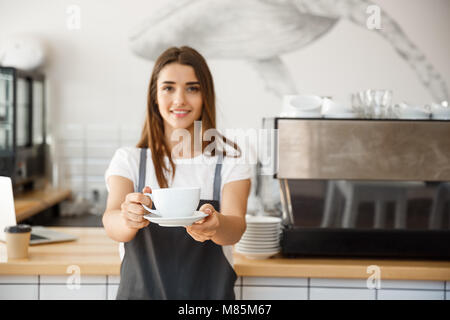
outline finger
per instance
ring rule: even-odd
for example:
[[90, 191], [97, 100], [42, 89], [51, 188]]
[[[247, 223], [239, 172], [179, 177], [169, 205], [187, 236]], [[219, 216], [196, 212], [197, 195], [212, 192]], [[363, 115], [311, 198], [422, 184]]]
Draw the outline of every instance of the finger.
[[125, 211], [125, 212], [122, 213], [125, 218], [125, 219], [136, 222], [141, 223], [139, 222], [145, 221], [145, 218], [143, 218], [143, 215], [137, 215], [133, 213]]
[[137, 215], [133, 213], [129, 212], [126, 213], [128, 219], [136, 222], [141, 222], [146, 220], [147, 219], [143, 218], [143, 215]]
[[146, 227], [150, 224], [150, 221], [149, 221], [145, 219], [144, 220], [144, 221], [140, 223], [137, 224], [139, 229]]
[[207, 221], [208, 218], [209, 220], [210, 216], [208, 216], [200, 220], [193, 223], [192, 225], [200, 225]]
[[126, 203], [124, 206], [125, 211], [137, 215], [144, 215], [148, 213], [143, 207], [142, 205], [135, 203]]
[[213, 212], [206, 217], [198, 221], [193, 223], [192, 226], [196, 228], [205, 228], [201, 230], [214, 229], [216, 229], [218, 226], [218, 216], [216, 211]]
[[126, 195], [126, 202], [133, 203], [138, 203], [143, 204], [147, 206], [151, 206], [152, 204], [150, 197], [145, 195], [141, 193], [131, 193]]
[[152, 193], [152, 189], [148, 186], [145, 186], [142, 191], [142, 193]]
[[199, 211], [203, 212], [207, 214], [212, 214], [215, 210], [213, 206], [211, 204], [207, 203], [205, 204], [204, 204], [200, 207]]
[[[143, 221], [144, 217], [143, 219], [144, 214], [142, 213], [140, 213], [141, 208], [143, 209], [141, 205], [135, 204], [128, 204], [126, 203], [122, 205], [122, 209], [121, 211], [125, 218], [126, 217], [128, 219], [138, 222], [139, 222]], [[131, 208], [129, 207], [134, 207], [132, 206], [137, 206], [137, 208]], [[138, 211], [137, 213], [133, 211]], [[145, 209], [144, 212], [145, 214]]]

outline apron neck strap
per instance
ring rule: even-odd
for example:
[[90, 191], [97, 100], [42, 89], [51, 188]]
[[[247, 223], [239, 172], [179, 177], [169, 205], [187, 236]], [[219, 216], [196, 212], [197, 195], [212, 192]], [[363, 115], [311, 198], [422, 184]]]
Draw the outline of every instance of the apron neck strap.
[[215, 169], [214, 183], [213, 196], [213, 200], [215, 200], [220, 201], [221, 191], [221, 172], [223, 156], [221, 151], [220, 153], [219, 151], [218, 158]]
[[142, 192], [142, 191], [145, 186], [146, 166], [146, 161], [147, 149], [145, 148], [141, 148], [140, 151], [140, 156], [139, 171], [138, 190], [135, 191], [138, 192]]

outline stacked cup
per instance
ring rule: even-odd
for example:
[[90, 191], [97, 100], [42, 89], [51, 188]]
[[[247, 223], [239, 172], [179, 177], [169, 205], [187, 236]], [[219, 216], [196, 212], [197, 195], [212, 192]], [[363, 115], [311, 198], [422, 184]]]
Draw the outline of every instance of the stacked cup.
[[280, 252], [281, 219], [277, 217], [263, 216], [258, 216], [246, 215], [247, 228], [239, 242], [235, 246], [235, 251], [251, 259], [266, 259]]

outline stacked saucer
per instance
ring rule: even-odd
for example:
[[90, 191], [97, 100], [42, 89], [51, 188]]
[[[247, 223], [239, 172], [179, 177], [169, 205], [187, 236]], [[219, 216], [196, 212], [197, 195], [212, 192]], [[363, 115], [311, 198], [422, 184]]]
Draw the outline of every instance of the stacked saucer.
[[263, 216], [255, 216], [247, 215], [246, 218], [247, 228], [239, 242], [235, 246], [235, 252], [242, 254], [248, 258], [255, 259], [266, 259], [280, 252], [281, 219], [277, 217]]

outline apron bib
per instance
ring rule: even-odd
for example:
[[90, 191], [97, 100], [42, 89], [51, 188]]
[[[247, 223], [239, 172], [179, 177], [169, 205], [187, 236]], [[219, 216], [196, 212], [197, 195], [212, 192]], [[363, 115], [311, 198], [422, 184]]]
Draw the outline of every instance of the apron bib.
[[[125, 251], [120, 273], [121, 279], [116, 299], [176, 299], [185, 300], [194, 299], [198, 300], [215, 299], [235, 299], [234, 286], [237, 276], [224, 254], [222, 247], [209, 240], [202, 242], [195, 241], [187, 232], [184, 227], [162, 227], [151, 222], [148, 227], [140, 229], [133, 240], [124, 243]], [[211, 203], [216, 210], [220, 212], [221, 162], [220, 156], [215, 168], [213, 200], [200, 200], [197, 210], [205, 203]], [[141, 149], [139, 172], [139, 180], [137, 192], [141, 192], [145, 185], [146, 149]]]

